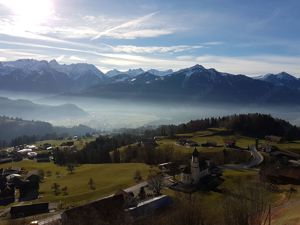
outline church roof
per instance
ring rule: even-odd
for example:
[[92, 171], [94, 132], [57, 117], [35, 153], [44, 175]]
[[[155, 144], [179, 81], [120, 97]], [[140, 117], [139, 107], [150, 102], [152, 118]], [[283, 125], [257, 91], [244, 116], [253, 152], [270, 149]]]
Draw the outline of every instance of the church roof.
[[194, 150], [192, 154], [193, 157], [199, 157], [199, 153], [197, 149], [198, 148], [194, 148]]
[[191, 170], [189, 166], [185, 167], [185, 169], [183, 171], [184, 174], [191, 174]]

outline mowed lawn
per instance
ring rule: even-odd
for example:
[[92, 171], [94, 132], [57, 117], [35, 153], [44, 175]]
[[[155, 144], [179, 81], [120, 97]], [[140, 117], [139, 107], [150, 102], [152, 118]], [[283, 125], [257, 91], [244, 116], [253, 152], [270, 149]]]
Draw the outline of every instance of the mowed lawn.
[[[65, 167], [61, 167], [51, 163], [38, 163], [34, 161], [25, 160], [20, 162], [4, 164], [0, 167], [15, 167], [24, 168], [27, 170], [43, 170], [45, 174], [44, 180], [40, 185], [41, 198], [34, 201], [43, 201], [60, 202], [65, 206], [78, 204], [93, 200], [116, 192], [122, 189], [134, 184], [134, 180], [133, 177], [136, 170], [140, 171], [143, 178], [147, 178], [149, 166], [139, 163], [117, 164], [87, 164], [76, 167], [73, 174], [69, 174]], [[62, 194], [55, 196], [51, 188], [54, 182], [55, 183], [59, 184], [61, 188], [67, 186], [68, 192], [67, 196]], [[95, 190], [91, 190], [88, 184], [90, 178], [93, 179], [95, 186]]]

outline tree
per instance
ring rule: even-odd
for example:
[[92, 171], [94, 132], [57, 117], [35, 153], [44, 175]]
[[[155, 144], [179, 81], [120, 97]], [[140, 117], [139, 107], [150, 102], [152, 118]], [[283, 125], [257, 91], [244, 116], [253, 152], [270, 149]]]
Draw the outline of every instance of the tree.
[[159, 196], [163, 185], [163, 177], [160, 173], [156, 172], [153, 172], [151, 171], [148, 177], [148, 184], [149, 186], [153, 191], [156, 196]]
[[73, 174], [75, 169], [75, 168], [74, 164], [68, 164], [67, 167], [67, 171], [71, 174]]
[[117, 149], [116, 148], [113, 152], [112, 159], [113, 163], [120, 163], [120, 151]]
[[144, 187], [141, 187], [139, 191], [139, 192], [138, 196], [140, 200], [144, 200], [146, 197], [146, 192]]
[[91, 178], [90, 178], [88, 183], [89, 187], [91, 190], [95, 190], [96, 189], [95, 186], [94, 180]]
[[46, 175], [47, 177], [51, 177], [52, 175], [52, 173], [49, 169], [47, 172], [46, 170]]
[[57, 172], [55, 173], [57, 178], [61, 177], [60, 176], [60, 172], [59, 171], [55, 171]]
[[68, 187], [66, 186], [61, 189], [61, 192], [62, 190], [63, 195], [68, 195]]
[[60, 185], [56, 183], [53, 183], [52, 187], [51, 188], [56, 196], [60, 194]]
[[139, 183], [142, 179], [141, 172], [138, 170], [136, 170], [134, 174], [134, 179], [136, 183]]

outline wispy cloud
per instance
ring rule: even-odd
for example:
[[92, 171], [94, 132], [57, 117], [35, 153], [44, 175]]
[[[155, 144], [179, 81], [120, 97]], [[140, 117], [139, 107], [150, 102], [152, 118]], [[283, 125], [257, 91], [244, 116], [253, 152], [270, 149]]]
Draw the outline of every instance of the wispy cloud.
[[188, 45], [165, 46], [144, 46], [124, 45], [118, 45], [116, 46], [110, 46], [113, 52], [120, 53], [125, 53], [142, 54], [161, 53], [177, 53], [181, 52], [188, 51], [195, 49], [203, 48], [203, 46], [199, 45], [190, 46]]
[[103, 37], [109, 37], [119, 39], [133, 39], [143, 37], [155, 37], [159, 36], [173, 33], [173, 30], [165, 28], [159, 27], [155, 24], [148, 22], [159, 12], [154, 12], [144, 16], [134, 19], [128, 21], [112, 27], [98, 33], [95, 37], [91, 38], [91, 40], [95, 40], [100, 38]]

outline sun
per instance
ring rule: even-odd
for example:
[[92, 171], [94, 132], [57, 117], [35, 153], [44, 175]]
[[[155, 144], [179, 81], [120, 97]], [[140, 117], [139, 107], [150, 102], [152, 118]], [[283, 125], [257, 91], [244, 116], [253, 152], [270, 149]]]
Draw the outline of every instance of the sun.
[[0, 0], [0, 3], [10, 10], [15, 21], [18, 25], [22, 26], [29, 27], [29, 28], [35, 26], [40, 25], [48, 21], [54, 13], [54, 6], [51, 0]]

